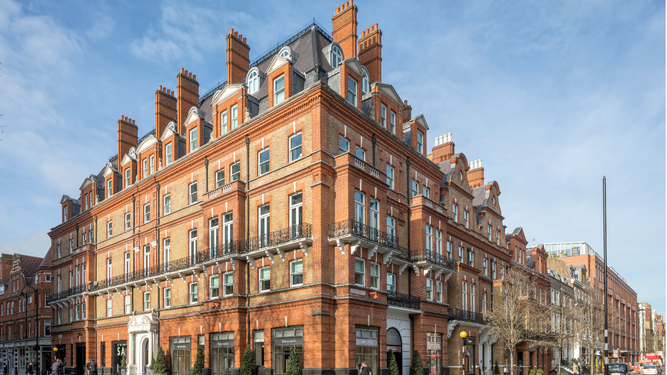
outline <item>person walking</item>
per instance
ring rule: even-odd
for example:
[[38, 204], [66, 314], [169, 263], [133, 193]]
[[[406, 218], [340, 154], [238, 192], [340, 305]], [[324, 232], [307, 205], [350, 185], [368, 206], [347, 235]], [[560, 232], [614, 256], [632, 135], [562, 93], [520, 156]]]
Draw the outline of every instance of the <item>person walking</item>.
[[369, 366], [367, 365], [365, 361], [362, 361], [361, 368], [362, 368], [361, 375], [372, 375], [372, 371], [371, 371]]
[[34, 374], [32, 362], [29, 362], [27, 365], [26, 370], [26, 374], [28, 375], [32, 375]]
[[58, 375], [59, 373], [59, 359], [56, 359], [51, 366], [52, 374], [53, 375]]
[[97, 365], [95, 361], [90, 359], [89, 358], [87, 366], [89, 373], [89, 375], [97, 375]]

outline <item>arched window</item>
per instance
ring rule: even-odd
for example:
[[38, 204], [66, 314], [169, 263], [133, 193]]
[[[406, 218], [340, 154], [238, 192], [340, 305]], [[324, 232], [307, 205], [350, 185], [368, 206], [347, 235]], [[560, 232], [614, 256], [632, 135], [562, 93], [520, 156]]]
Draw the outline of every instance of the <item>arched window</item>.
[[287, 49], [283, 49], [280, 53], [279, 56], [283, 58], [289, 58], [290, 54], [290, 50], [286, 48]]
[[363, 93], [365, 94], [370, 92], [370, 80], [368, 72], [367, 73], [366, 69], [361, 69], [363, 70], [362, 89]]
[[259, 76], [257, 70], [252, 70], [254, 71], [251, 71], [247, 78], [248, 93], [251, 94], [255, 93], [259, 88]]
[[332, 48], [331, 53], [331, 64], [334, 69], [338, 67], [338, 66], [343, 60], [343, 55], [341, 50], [338, 46], [334, 45]]

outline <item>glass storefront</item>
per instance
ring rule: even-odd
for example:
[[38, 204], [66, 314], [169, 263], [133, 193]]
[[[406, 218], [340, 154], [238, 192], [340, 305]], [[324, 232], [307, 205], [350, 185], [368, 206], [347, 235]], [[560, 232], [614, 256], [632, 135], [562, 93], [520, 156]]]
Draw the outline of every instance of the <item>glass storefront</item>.
[[170, 337], [171, 359], [171, 363], [172, 375], [190, 375], [191, 355], [191, 349], [190, 336]]
[[427, 333], [427, 362], [429, 369], [430, 373], [435, 375], [440, 374], [442, 361], [442, 334], [436, 333]]
[[[127, 360], [127, 344], [126, 340], [122, 340], [118, 341], [112, 341], [112, 351], [111, 355], [112, 367], [112, 374], [121, 374], [120, 368], [123, 355], [126, 356], [126, 362]], [[102, 353], [104, 353], [106, 349], [102, 348]]]
[[379, 357], [378, 355], [379, 351], [378, 328], [370, 327], [356, 327], [356, 362], [364, 362], [369, 366], [372, 373], [374, 374], [380, 374], [379, 369]]
[[222, 333], [217, 333], [211, 334], [211, 348], [210, 346], [211, 354], [211, 370], [213, 375], [227, 375], [231, 374], [234, 367], [234, 332], [224, 332]]
[[256, 359], [256, 365], [264, 367], [264, 330], [254, 331], [254, 351]]
[[276, 375], [285, 373], [290, 353], [290, 348], [294, 346], [302, 367], [303, 369], [303, 326], [298, 327], [292, 327], [276, 329], [273, 330], [273, 341], [274, 355], [273, 368]]

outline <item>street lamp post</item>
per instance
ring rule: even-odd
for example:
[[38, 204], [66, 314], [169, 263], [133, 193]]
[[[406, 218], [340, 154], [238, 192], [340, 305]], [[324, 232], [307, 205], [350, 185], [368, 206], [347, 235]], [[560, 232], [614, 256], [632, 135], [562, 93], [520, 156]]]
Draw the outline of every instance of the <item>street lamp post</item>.
[[[35, 371], [36, 374], [39, 374], [40, 351], [39, 342], [38, 312], [37, 301], [38, 297], [37, 295], [37, 291], [34, 287], [30, 285], [26, 285], [22, 290], [27, 287], [32, 289], [34, 297], [35, 311], [35, 333], [36, 331], [35, 340], [35, 345], [32, 349], [37, 353], [34, 357]], [[28, 327], [28, 315], [27, 300], [26, 303], [26, 315], [25, 319], [26, 325], [26, 335], [25, 339], [29, 337], [30, 331]], [[26, 298], [28, 294], [22, 291], [18, 294], [22, 297]]]

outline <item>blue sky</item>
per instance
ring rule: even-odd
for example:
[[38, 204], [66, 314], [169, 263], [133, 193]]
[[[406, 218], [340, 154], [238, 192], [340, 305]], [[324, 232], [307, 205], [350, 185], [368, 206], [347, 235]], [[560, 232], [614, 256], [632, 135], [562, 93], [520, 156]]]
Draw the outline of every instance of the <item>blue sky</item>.
[[[457, 151], [465, 153], [469, 160], [482, 158], [487, 181], [498, 180], [502, 193], [500, 200], [508, 231], [522, 225], [530, 243], [585, 241], [602, 254], [602, 176], [607, 175], [609, 263], [636, 289], [640, 301], [648, 301], [665, 313], [665, 9], [663, 1], [409, 1], [358, 1], [359, 32], [377, 22], [383, 33], [383, 81], [394, 85], [401, 96], [413, 105], [413, 114], [424, 114], [430, 126], [429, 149], [435, 136], [452, 132]], [[181, 66], [197, 74], [202, 93], [225, 78], [225, 37], [231, 26], [247, 37], [253, 60], [316, 18], [329, 32], [337, 1], [249, 2], [228, 1], [187, 3], [183, 1], [146, 2], [28, 1], [0, 0], [0, 125], [5, 126], [0, 143], [0, 251], [42, 255], [49, 247], [47, 231], [59, 222], [61, 194], [76, 196], [84, 177], [97, 172], [116, 151], [117, 121], [122, 114], [136, 119], [141, 136], [154, 127], [154, 92], [160, 84], [175, 90], [175, 77]]]

